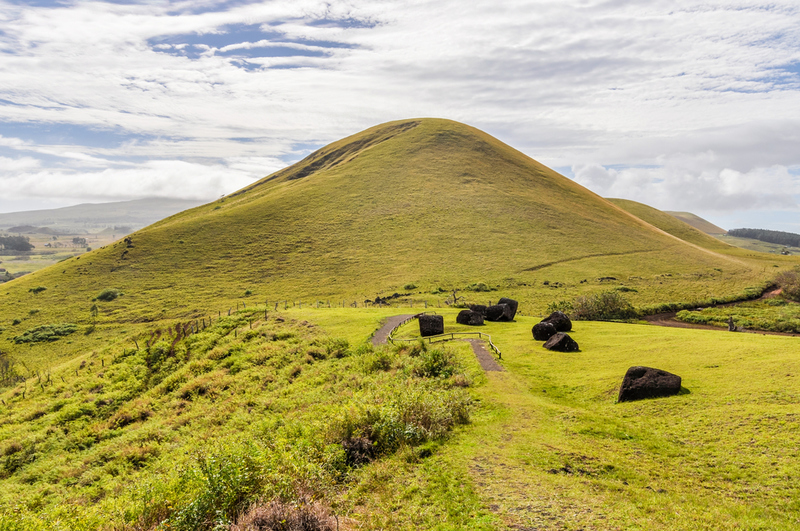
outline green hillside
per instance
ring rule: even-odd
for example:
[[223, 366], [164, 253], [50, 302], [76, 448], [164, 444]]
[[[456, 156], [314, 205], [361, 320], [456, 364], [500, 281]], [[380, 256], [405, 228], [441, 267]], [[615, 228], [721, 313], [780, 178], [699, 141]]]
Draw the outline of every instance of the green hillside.
[[667, 213], [644, 204], [629, 200], [610, 198], [609, 201], [654, 226], [680, 239], [707, 249], [727, 253], [735, 253], [735, 247], [724, 243], [685, 221], [682, 217], [675, 216], [674, 213]]
[[[637, 304], [697, 297], [685, 283], [703, 273], [702, 297], [736, 293], [762, 280], [764, 264], [722, 254], [691, 246], [666, 234], [490, 136], [471, 127], [446, 120], [426, 119], [383, 124], [329, 145], [300, 162], [226, 198], [175, 215], [130, 235], [129, 241], [121, 241], [6, 284], [0, 294], [4, 314], [0, 326], [9, 327], [13, 319], [25, 319], [28, 325], [67, 321], [86, 321], [94, 297], [104, 289], [119, 289], [125, 296], [100, 306], [99, 323], [148, 322], [156, 319], [197, 317], [248, 302], [283, 300], [348, 304], [403, 291], [405, 285], [416, 284], [415, 297], [441, 302], [445, 297], [430, 295], [436, 290], [462, 289], [480, 282], [518, 296], [527, 312], [541, 312], [552, 299], [598, 289], [597, 278], [640, 279], [652, 289], [639, 290]], [[40, 286], [48, 289], [33, 296], [28, 290]], [[552, 294], [552, 285], [562, 286], [561, 292]], [[767, 267], [781, 261], [773, 256]]]
[[688, 212], [664, 211], [666, 213], [678, 219], [707, 234], [716, 235], [721, 235], [726, 233], [727, 231], [696, 215]]

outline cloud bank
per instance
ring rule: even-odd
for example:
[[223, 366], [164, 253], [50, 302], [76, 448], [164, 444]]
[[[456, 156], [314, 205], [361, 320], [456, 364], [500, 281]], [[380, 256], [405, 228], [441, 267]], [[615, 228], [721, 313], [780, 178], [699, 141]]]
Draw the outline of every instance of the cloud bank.
[[387, 120], [424, 116], [452, 118], [482, 129], [605, 196], [629, 197], [668, 210], [689, 210], [711, 217], [739, 212], [794, 211], [798, 208], [800, 173], [800, 10], [795, 1], [655, 1], [643, 3], [592, 0], [479, 2], [466, 4], [452, 0], [247, 1], [108, 2], [87, 0], [41, 1], [25, 4], [0, 0], [0, 184], [5, 199], [116, 200], [143, 194], [212, 199], [262, 177], [329, 142]]

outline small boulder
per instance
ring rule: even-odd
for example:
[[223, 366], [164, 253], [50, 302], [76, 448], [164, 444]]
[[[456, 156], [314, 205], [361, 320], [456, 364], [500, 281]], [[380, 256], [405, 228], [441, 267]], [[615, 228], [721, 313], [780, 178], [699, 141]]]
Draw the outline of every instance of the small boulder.
[[546, 341], [550, 338], [557, 333], [554, 323], [543, 321], [535, 325], [532, 329], [533, 338], [538, 341]]
[[507, 304], [498, 304], [487, 307], [486, 320], [491, 321], [510, 321], [511, 310]]
[[509, 321], [513, 320], [517, 311], [518, 307], [518, 301], [508, 298], [502, 297], [498, 302], [498, 304], [505, 304], [509, 306], [509, 314], [510, 316]]
[[421, 336], [425, 337], [444, 333], [444, 318], [440, 315], [421, 314], [418, 318]]
[[579, 346], [577, 342], [571, 338], [567, 333], [557, 332], [544, 344], [544, 348], [554, 351], [563, 352], [576, 352], [579, 350]]
[[640, 366], [629, 367], [624, 378], [618, 396], [618, 402], [632, 401], [641, 399], [661, 397], [674, 395], [679, 393], [681, 388], [681, 377], [677, 375], [658, 369]]
[[459, 324], [474, 326], [484, 325], [484, 317], [481, 313], [471, 310], [463, 310], [457, 315], [456, 322]]
[[548, 316], [543, 322], [550, 322], [556, 327], [557, 331], [562, 332], [567, 332], [571, 331], [572, 327], [571, 321], [568, 316], [564, 313], [560, 311], [555, 311]]

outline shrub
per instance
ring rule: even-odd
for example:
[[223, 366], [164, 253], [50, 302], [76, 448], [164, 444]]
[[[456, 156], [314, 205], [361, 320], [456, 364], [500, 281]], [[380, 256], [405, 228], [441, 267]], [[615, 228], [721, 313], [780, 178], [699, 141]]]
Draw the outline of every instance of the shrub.
[[448, 378], [456, 372], [457, 367], [455, 359], [453, 355], [449, 350], [439, 349], [431, 349], [421, 353], [415, 366], [412, 371], [416, 376], [433, 378], [438, 377]]
[[486, 292], [493, 291], [493, 289], [483, 282], [475, 283], [469, 285], [465, 288], [467, 291], [480, 292]]
[[318, 501], [305, 497], [290, 503], [277, 499], [267, 502], [261, 502], [254, 505], [238, 517], [235, 523], [230, 527], [230, 531], [259, 531], [264, 530], [299, 531], [335, 531], [338, 527], [335, 518], [330, 514], [330, 510]]
[[25, 343], [29, 343], [50, 342], [55, 341], [66, 335], [73, 333], [78, 329], [77, 325], [69, 323], [42, 325], [28, 330], [21, 335], [13, 338], [13, 341], [18, 344]]
[[800, 272], [796, 269], [794, 270], [781, 272], [776, 278], [776, 282], [782, 290], [782, 294], [785, 298], [796, 302], [800, 302]]
[[418, 287], [416, 284], [412, 283], [408, 283], [403, 286], [403, 289], [409, 291], [407, 290], [412, 290], [417, 288]]
[[38, 287], [31, 288], [27, 291], [32, 293], [35, 295], [40, 293], [46, 290], [47, 288], [43, 286], [36, 286]]
[[98, 300], [108, 302], [112, 301], [118, 297], [122, 295], [122, 294], [119, 290], [107, 288], [102, 291], [96, 298]]
[[607, 291], [596, 294], [583, 296], [576, 298], [573, 304], [573, 309], [570, 315], [573, 319], [582, 320], [632, 319], [638, 316], [637, 312], [629, 302], [617, 291]]

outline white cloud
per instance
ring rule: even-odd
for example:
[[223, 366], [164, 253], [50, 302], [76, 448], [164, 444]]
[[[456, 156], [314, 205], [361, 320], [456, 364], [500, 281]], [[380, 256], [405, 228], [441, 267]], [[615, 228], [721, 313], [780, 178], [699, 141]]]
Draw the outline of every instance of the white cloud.
[[[154, 176], [160, 170], [168, 181], [175, 172], [140, 159], [175, 161], [249, 176], [265, 174], [296, 151], [296, 145], [320, 145], [386, 120], [418, 116], [440, 116], [474, 124], [550, 166], [575, 166], [577, 179], [604, 196], [606, 190], [656, 204], [683, 200], [720, 209], [787, 207], [787, 193], [764, 193], [774, 185], [797, 186], [785, 169], [800, 164], [800, 96], [800, 8], [794, 0], [735, 0], [623, 2], [596, 0], [543, 0], [466, 3], [454, 0], [270, 1], [223, 8], [216, 2], [156, 2], [121, 4], [84, 0], [56, 10], [0, 3], [0, 123], [60, 124], [139, 135], [113, 145], [82, 144], [78, 137], [44, 141], [15, 132], [0, 138], [0, 147], [58, 157], [57, 167], [30, 173], [17, 194], [45, 195], [54, 175], [97, 175], [108, 159], [153, 177], [145, 181], [168, 192], [181, 193]], [[275, 44], [248, 37], [236, 42], [216, 42], [225, 25], [244, 24], [279, 34], [279, 46], [325, 52], [324, 56], [242, 58], [264, 69], [245, 71], [235, 58], [216, 54]], [[183, 45], [147, 40], [192, 33], [206, 50], [197, 59], [166, 53]], [[128, 174], [108, 169], [104, 193], [131, 194]], [[196, 184], [216, 193], [219, 188], [211, 178]], [[682, 189], [699, 190], [702, 201]], [[350, 24], [317, 24], [338, 19]]]

